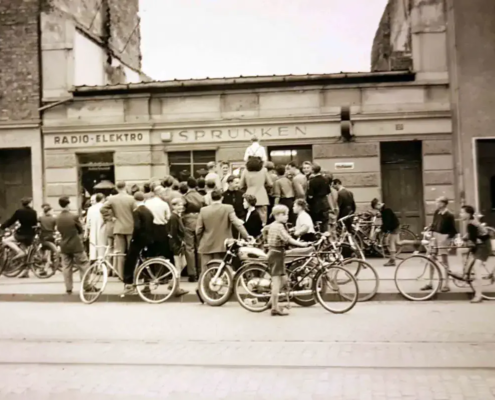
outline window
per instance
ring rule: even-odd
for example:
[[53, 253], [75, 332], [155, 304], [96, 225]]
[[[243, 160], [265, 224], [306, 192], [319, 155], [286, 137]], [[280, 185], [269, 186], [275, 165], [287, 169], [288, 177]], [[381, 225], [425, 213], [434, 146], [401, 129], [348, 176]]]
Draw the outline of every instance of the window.
[[269, 159], [276, 165], [285, 165], [292, 161], [296, 161], [296, 164], [301, 165], [305, 161], [312, 161], [312, 146], [292, 146], [290, 147], [270, 147], [268, 150], [269, 155]]
[[170, 175], [172, 176], [180, 181], [184, 181], [190, 176], [194, 176], [195, 178], [204, 177], [207, 173], [206, 167], [209, 162], [216, 160], [216, 152], [213, 150], [209, 151], [197, 151], [175, 152], [168, 152]]
[[97, 152], [95, 153], [83, 153], [77, 154], [78, 162], [79, 186], [80, 199], [79, 210], [88, 204], [90, 196], [96, 193], [102, 193], [107, 196], [113, 193], [115, 181], [114, 154], [113, 152]]

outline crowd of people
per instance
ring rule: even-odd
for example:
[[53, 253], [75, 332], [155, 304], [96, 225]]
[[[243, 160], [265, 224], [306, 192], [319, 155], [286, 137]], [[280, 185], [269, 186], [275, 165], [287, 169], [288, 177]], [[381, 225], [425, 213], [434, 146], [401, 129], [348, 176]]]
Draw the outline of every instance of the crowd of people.
[[[18, 222], [21, 226], [7, 242], [17, 253], [16, 258], [26, 255], [19, 243], [28, 246], [33, 240], [35, 233], [34, 226], [39, 223], [44, 240], [53, 240], [56, 229], [61, 235], [60, 249], [67, 294], [72, 292], [72, 269], [77, 266], [82, 276], [91, 262], [103, 256], [106, 248], [123, 255], [114, 259], [114, 265], [124, 283], [124, 294], [135, 292], [133, 278], [139, 255], [145, 250], [148, 257], [159, 256], [170, 260], [180, 275], [185, 268], [190, 282], [195, 282], [210, 260], [224, 258], [226, 239], [240, 237], [251, 241], [263, 235], [268, 246], [268, 260], [274, 279], [272, 315], [286, 315], [285, 311], [277, 306], [278, 287], [284, 284], [284, 249], [286, 245], [303, 246], [314, 240], [316, 230], [327, 231], [330, 223], [355, 213], [356, 206], [352, 192], [344, 187], [341, 181], [322, 171], [319, 165], [306, 161], [299, 166], [294, 162], [276, 166], [267, 160], [266, 152], [255, 137], [252, 144], [246, 151], [246, 167], [240, 176], [229, 174], [229, 164], [223, 163], [219, 172], [215, 161], [207, 164], [208, 172], [204, 179], [189, 178], [184, 182], [179, 182], [171, 176], [146, 182], [141, 188], [134, 184], [129, 189], [125, 182], [117, 182], [115, 194], [106, 197], [100, 193], [93, 194], [84, 224], [80, 222], [79, 217], [70, 211], [70, 200], [66, 197], [59, 198], [60, 214], [55, 218], [49, 204], [43, 204], [43, 215], [39, 218], [31, 206], [32, 199], [23, 199], [22, 206], [0, 229], [4, 229]], [[456, 235], [454, 216], [447, 208], [448, 199], [440, 198], [432, 227], [441, 245]], [[389, 234], [391, 260], [385, 265], [394, 266], [396, 245], [399, 241], [398, 232], [400, 223], [394, 212], [376, 199], [372, 199], [371, 206], [382, 214], [382, 230]], [[467, 230], [473, 240], [484, 239], [480, 224], [476, 222], [473, 208], [463, 207], [463, 216], [474, 227]], [[480, 260], [487, 257], [487, 249], [478, 251]], [[180, 296], [188, 292], [179, 288], [175, 295]], [[448, 265], [448, 258], [442, 253], [443, 261]], [[448, 291], [448, 280], [445, 281], [444, 291]], [[352, 229], [352, 220], [348, 219], [348, 228]], [[90, 244], [85, 251], [84, 240]]]

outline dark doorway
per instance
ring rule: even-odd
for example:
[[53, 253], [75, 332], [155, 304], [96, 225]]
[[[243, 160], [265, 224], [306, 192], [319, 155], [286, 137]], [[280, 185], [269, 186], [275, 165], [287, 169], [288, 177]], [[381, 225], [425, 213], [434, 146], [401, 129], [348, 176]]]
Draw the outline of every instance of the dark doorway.
[[478, 198], [479, 212], [485, 216], [483, 220], [492, 227], [495, 223], [495, 140], [491, 139], [486, 140], [476, 140], [477, 168]]
[[115, 172], [112, 152], [103, 152], [99, 153], [88, 153], [78, 154], [79, 176], [79, 187], [80, 200], [79, 209], [82, 210], [89, 202], [90, 197], [94, 194], [98, 193], [102, 193], [106, 196], [111, 195], [115, 184]]
[[24, 197], [32, 197], [32, 181], [31, 158], [31, 153], [30, 149], [4, 149], [0, 151], [0, 221], [4, 221], [11, 216], [20, 205], [20, 200]]
[[422, 173], [422, 141], [401, 141], [399, 142], [384, 142], [380, 143], [382, 189], [383, 201], [396, 212], [403, 225], [409, 225], [409, 227], [415, 234], [420, 234], [424, 226], [424, 207]]
[[308, 161], [312, 162], [313, 158], [312, 151], [312, 146], [286, 146], [282, 147], [268, 147], [268, 158], [276, 165], [285, 165], [292, 161], [294, 161], [297, 165], [301, 166], [303, 162]]

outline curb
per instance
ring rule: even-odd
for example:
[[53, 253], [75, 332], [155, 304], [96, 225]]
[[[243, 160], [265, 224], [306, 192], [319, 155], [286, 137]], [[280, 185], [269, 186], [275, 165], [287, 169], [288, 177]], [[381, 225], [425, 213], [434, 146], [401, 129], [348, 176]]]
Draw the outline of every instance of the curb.
[[[74, 292], [72, 295], [62, 294], [0, 294], [0, 302], [34, 302], [57, 303], [81, 303], [78, 292]], [[144, 302], [138, 295], [127, 296], [123, 298], [118, 294], [107, 294], [103, 293], [95, 303], [125, 303]], [[464, 292], [454, 293], [451, 292], [447, 293], [441, 293], [429, 301], [468, 301], [472, 298], [473, 294]], [[376, 302], [396, 302], [398, 301], [411, 302], [398, 293], [379, 293], [369, 301]], [[166, 303], [200, 303], [195, 293], [189, 293], [179, 298], [172, 298]], [[237, 302], [233, 296], [228, 302]]]

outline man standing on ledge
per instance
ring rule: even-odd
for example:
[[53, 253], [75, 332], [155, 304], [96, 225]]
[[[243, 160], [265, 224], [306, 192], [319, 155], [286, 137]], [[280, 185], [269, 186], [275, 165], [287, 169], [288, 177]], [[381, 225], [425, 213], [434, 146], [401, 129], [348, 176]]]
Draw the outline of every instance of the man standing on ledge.
[[215, 183], [215, 188], [218, 190], [222, 190], [222, 185], [221, 180], [219, 176], [216, 171], [216, 163], [214, 162], [209, 162], [207, 165], [208, 173], [205, 178], [205, 182], [214, 181]]
[[268, 161], [266, 151], [264, 147], [260, 145], [259, 140], [255, 135], [251, 139], [252, 144], [247, 148], [245, 153], [244, 160], [246, 162], [248, 161], [250, 157], [256, 157], [260, 158], [263, 162], [264, 163]]

